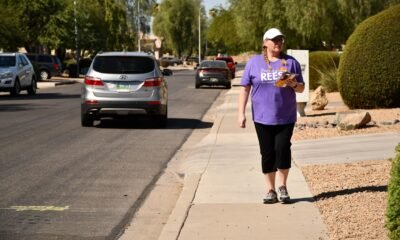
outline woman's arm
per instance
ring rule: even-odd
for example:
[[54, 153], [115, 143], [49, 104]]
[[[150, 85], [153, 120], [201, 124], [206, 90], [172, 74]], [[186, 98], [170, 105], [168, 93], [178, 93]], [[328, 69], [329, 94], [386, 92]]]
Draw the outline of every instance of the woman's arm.
[[[294, 68], [294, 73], [299, 74], [294, 78], [289, 80], [287, 83], [288, 86], [292, 87], [292, 89], [296, 92], [301, 93], [304, 91], [305, 87], [304, 80], [302, 74], [301, 66], [299, 62], [298, 61], [294, 59], [294, 63], [293, 63], [295, 70]], [[299, 81], [297, 81], [297, 79], [295, 79], [298, 78]]]
[[303, 83], [295, 81], [297, 80], [295, 79], [291, 80], [289, 80], [287, 81], [287, 85], [292, 88], [295, 92], [302, 93], [304, 91], [305, 87]]
[[238, 123], [241, 128], [245, 128], [246, 126], [246, 107], [248, 99], [250, 92], [251, 86], [243, 86], [240, 91], [239, 99], [238, 114]]

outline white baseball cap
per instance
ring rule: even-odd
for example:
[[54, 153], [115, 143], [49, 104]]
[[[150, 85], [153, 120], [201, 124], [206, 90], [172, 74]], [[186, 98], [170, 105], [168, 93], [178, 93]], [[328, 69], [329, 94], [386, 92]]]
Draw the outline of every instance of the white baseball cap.
[[284, 36], [280, 30], [276, 28], [272, 28], [268, 30], [264, 33], [263, 40], [274, 39], [276, 37], [281, 36], [285, 37]]

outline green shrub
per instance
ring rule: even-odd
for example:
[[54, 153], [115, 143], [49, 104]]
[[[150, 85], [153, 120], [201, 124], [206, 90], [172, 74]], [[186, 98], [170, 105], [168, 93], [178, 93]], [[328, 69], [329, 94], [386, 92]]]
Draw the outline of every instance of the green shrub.
[[322, 72], [321, 70], [320, 75], [320, 80], [319, 82], [322, 87], [327, 91], [325, 92], [336, 92], [338, 91], [337, 76], [337, 68], [331, 68], [333, 69], [328, 69]]
[[316, 89], [321, 83], [321, 78], [323, 74], [328, 72], [329, 73], [331, 69], [335, 69], [336, 70], [339, 64], [340, 56], [340, 54], [336, 52], [320, 51], [314, 51], [316, 52], [311, 52], [309, 56], [310, 71], [309, 86], [310, 89]]
[[400, 107], [400, 70], [399, 72], [400, 60], [400, 3], [376, 15], [369, 18], [360, 24], [347, 41], [344, 52], [339, 63], [338, 78], [338, 87], [344, 102], [350, 109], [359, 108], [369, 109], [374, 108], [387, 108]]
[[67, 58], [69, 59], [64, 59], [62, 66], [63, 64], [63, 70], [69, 70], [70, 66], [70, 65], [75, 64], [76, 64], [76, 60], [73, 58]]
[[388, 205], [386, 215], [386, 227], [389, 231], [389, 235], [390, 239], [395, 240], [400, 239], [400, 143], [396, 148], [396, 156], [392, 163], [391, 175], [388, 187]]

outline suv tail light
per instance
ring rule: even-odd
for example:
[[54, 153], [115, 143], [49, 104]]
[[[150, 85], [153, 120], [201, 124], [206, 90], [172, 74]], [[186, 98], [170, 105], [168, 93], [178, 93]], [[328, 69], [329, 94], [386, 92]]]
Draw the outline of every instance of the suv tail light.
[[153, 87], [162, 85], [163, 79], [162, 77], [157, 77], [159, 78], [150, 78], [145, 80], [143, 86], [146, 87]]
[[59, 64], [55, 64], [57, 63], [53, 64], [53, 68], [56, 70], [59, 70]]
[[104, 86], [104, 84], [100, 78], [90, 77], [92, 76], [86, 76], [84, 80], [85, 85], [94, 86]]

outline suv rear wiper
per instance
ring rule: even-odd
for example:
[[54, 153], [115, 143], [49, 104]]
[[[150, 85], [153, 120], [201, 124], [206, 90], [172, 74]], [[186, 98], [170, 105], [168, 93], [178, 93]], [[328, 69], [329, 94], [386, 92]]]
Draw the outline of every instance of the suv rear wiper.
[[140, 71], [134, 70], [122, 70], [121, 73], [126, 74], [142, 73]]

